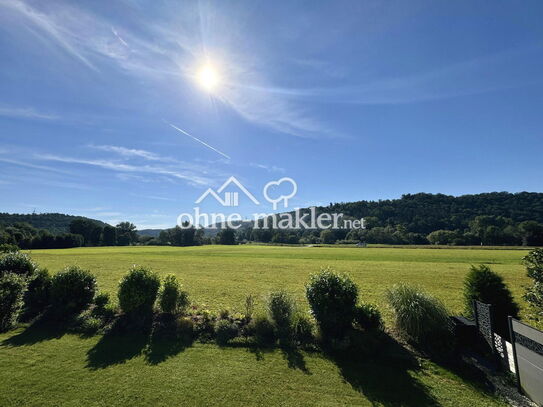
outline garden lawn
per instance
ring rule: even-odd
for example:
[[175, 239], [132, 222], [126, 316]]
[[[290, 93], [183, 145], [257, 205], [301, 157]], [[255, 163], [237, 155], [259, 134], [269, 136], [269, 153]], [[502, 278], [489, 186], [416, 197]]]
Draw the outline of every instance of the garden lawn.
[[[459, 313], [463, 310], [462, 297], [463, 280], [471, 264], [489, 264], [491, 268], [501, 274], [512, 290], [516, 300], [523, 305], [522, 300], [523, 287], [529, 283], [520, 259], [529, 252], [524, 250], [371, 248], [298, 247], [261, 246], [244, 245], [238, 246], [165, 247], [104, 247], [33, 251], [32, 256], [41, 266], [45, 266], [53, 273], [68, 265], [76, 264], [93, 272], [97, 277], [100, 290], [108, 291], [115, 298], [119, 279], [134, 264], [150, 267], [162, 275], [173, 272], [190, 293], [192, 301], [216, 311], [225, 308], [242, 311], [245, 298], [249, 293], [261, 299], [272, 289], [283, 288], [292, 293], [299, 301], [302, 307], [306, 307], [305, 288], [309, 275], [326, 266], [348, 273], [359, 286], [361, 301], [375, 303], [385, 310], [384, 294], [386, 289], [395, 283], [407, 282], [419, 285], [445, 302], [452, 312]], [[389, 318], [389, 313], [385, 312], [385, 318]]]
[[[150, 345], [145, 337], [81, 337], [58, 330], [23, 327], [0, 336], [0, 406], [124, 406], [231, 405], [410, 406], [506, 406], [466, 377], [470, 375], [453, 373], [425, 360], [419, 362], [398, 346], [397, 357], [376, 354], [374, 359], [361, 362], [329, 359], [320, 353], [267, 351], [239, 346], [218, 347], [212, 344], [196, 344], [184, 349]], [[526, 278], [520, 259], [527, 252], [518, 250], [487, 250], [435, 249], [273, 247], [257, 246], [205, 246], [189, 248], [155, 247], [89, 248], [33, 251], [32, 255], [37, 262], [55, 272], [67, 265], [75, 264], [89, 269], [97, 275], [100, 288], [114, 294], [121, 275], [133, 264], [149, 266], [161, 274], [174, 273], [183, 282], [193, 301], [215, 310], [226, 307], [242, 311], [245, 295], [251, 294], [261, 297], [273, 288], [284, 288], [294, 293], [305, 308], [304, 287], [309, 274], [327, 265], [350, 274], [360, 288], [360, 300], [374, 302], [384, 309], [383, 292], [397, 281], [416, 283], [440, 298], [456, 313], [462, 309], [462, 280], [470, 265], [485, 263], [504, 276], [519, 301]], [[384, 312], [389, 325], [391, 314]]]

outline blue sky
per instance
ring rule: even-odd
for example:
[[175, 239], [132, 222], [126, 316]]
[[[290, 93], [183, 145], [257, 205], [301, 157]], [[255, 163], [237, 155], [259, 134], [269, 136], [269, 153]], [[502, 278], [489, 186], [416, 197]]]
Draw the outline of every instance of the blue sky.
[[[174, 226], [178, 213], [190, 211], [198, 197], [209, 187], [216, 188], [233, 175], [260, 199], [265, 183], [284, 177], [294, 178], [299, 186], [291, 207], [354, 200], [398, 198], [404, 193], [437, 192], [456, 195], [492, 191], [542, 191], [543, 159], [543, 3], [539, 1], [358, 1], [319, 2], [221, 1], [38, 1], [0, 0], [0, 212], [58, 212], [83, 215], [114, 223], [128, 219], [141, 228]], [[203, 66], [212, 66], [219, 84], [209, 92], [198, 80]], [[245, 214], [272, 209], [270, 204], [257, 209], [244, 200], [238, 210]], [[211, 202], [208, 210], [219, 209]]]

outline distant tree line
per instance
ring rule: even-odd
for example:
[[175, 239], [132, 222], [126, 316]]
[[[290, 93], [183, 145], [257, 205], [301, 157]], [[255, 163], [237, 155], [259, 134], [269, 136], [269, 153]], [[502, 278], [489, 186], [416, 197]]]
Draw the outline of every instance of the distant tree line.
[[45, 229], [38, 229], [27, 223], [19, 222], [9, 226], [4, 226], [0, 225], [0, 244], [8, 244], [15, 245], [22, 249], [40, 249], [63, 248], [86, 246], [125, 246], [134, 244], [139, 241], [139, 237], [136, 232], [136, 227], [132, 223], [126, 222], [121, 222], [115, 227], [85, 218], [74, 218], [69, 225], [69, 232], [55, 234]]
[[[41, 214], [21, 215], [0, 214], [0, 243], [14, 244], [24, 249], [39, 248], [58, 248], [84, 246], [124, 246], [137, 244], [154, 245], [190, 246], [208, 244], [234, 244], [246, 242], [256, 242], [286, 244], [351, 244], [361, 242], [373, 244], [508, 245], [543, 246], [543, 193], [520, 193], [494, 192], [456, 197], [440, 194], [430, 194], [424, 193], [403, 195], [400, 199], [343, 203], [336, 203], [316, 208], [317, 215], [321, 213], [343, 213], [346, 219], [365, 219], [366, 229], [319, 230], [315, 229], [279, 230], [268, 228], [254, 228], [252, 222], [243, 222], [240, 228], [235, 230], [221, 229], [217, 234], [192, 227], [176, 227], [162, 230], [157, 237], [137, 235], [136, 226], [126, 221], [113, 226], [87, 218], [58, 214]], [[51, 228], [41, 228], [36, 225], [47, 225]]]

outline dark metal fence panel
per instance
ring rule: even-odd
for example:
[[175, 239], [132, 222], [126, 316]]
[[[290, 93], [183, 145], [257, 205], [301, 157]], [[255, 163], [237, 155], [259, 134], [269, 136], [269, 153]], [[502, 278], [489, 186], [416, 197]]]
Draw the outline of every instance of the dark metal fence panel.
[[493, 321], [492, 306], [478, 301], [474, 301], [474, 311], [475, 321], [478, 329], [481, 334], [485, 340], [491, 348], [492, 352], [495, 352], [495, 343], [494, 336]]
[[518, 381], [522, 391], [538, 404], [543, 404], [543, 332], [539, 331], [516, 320], [511, 318], [511, 327], [513, 339], [513, 346], [515, 354]]

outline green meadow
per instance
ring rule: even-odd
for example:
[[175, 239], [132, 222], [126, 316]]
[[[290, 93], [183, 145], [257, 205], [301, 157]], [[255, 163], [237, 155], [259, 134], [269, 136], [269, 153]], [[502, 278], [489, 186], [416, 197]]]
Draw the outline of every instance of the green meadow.
[[[0, 406], [29, 406], [226, 405], [413, 406], [506, 406], [469, 374], [451, 371], [426, 360], [415, 359], [399, 346], [395, 351], [403, 357], [389, 359], [386, 354], [364, 363], [334, 360], [318, 352], [300, 352], [293, 355], [280, 350], [264, 350], [238, 346], [219, 347], [212, 344], [197, 344], [185, 349], [168, 349], [158, 358], [150, 358], [145, 339], [137, 336], [104, 342], [101, 336], [83, 337], [58, 331], [22, 327], [0, 336]], [[389, 327], [391, 320], [384, 299], [385, 289], [400, 281], [417, 284], [441, 299], [454, 314], [462, 311], [462, 281], [471, 264], [488, 264], [503, 276], [522, 306], [523, 286], [529, 283], [520, 259], [528, 252], [523, 250], [399, 248], [353, 248], [248, 246], [78, 248], [74, 249], [32, 251], [32, 256], [41, 265], [55, 272], [67, 265], [76, 264], [92, 271], [97, 277], [100, 289], [115, 295], [119, 278], [134, 264], [148, 266], [162, 275], [174, 273], [189, 292], [193, 302], [215, 311], [224, 308], [242, 312], [245, 297], [250, 294], [262, 299], [271, 289], [283, 288], [291, 292], [305, 309], [304, 287], [309, 275], [325, 265], [349, 274], [360, 287], [360, 301], [375, 303], [379, 306]]]

